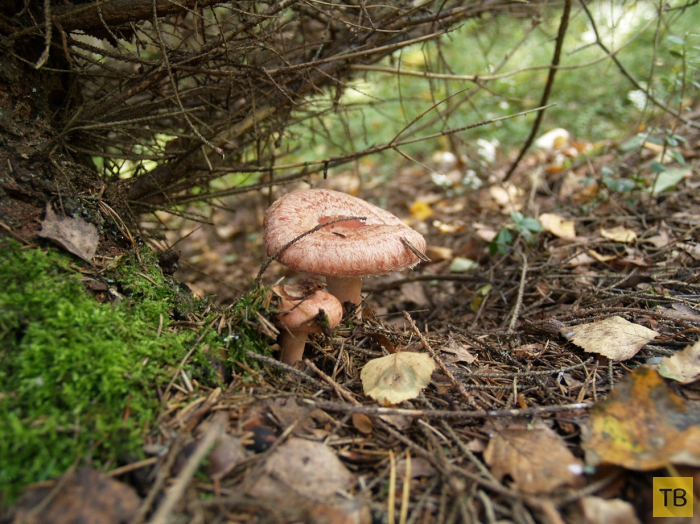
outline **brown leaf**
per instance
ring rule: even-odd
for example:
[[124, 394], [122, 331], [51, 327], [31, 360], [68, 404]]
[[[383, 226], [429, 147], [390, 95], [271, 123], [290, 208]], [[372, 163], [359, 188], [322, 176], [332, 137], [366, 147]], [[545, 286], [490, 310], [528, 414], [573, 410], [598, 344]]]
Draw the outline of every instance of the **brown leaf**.
[[263, 467], [263, 475], [254, 485], [250, 493], [259, 498], [277, 498], [278, 494], [272, 487], [269, 479], [274, 479], [300, 496], [310, 500], [321, 502], [325, 501], [338, 493], [347, 491], [355, 482], [354, 477], [338, 458], [331, 448], [322, 444], [298, 438], [291, 438], [267, 458]]
[[586, 462], [593, 465], [605, 463], [619, 465], [629, 469], [646, 471], [664, 467], [669, 464], [700, 466], [700, 412], [671, 391], [656, 371], [646, 366], [633, 371], [627, 379], [617, 384], [606, 400], [595, 405], [591, 412], [588, 425], [582, 427], [584, 439], [583, 445], [586, 455]]
[[50, 204], [47, 204], [46, 212], [46, 216], [42, 223], [42, 228], [38, 236], [51, 240], [70, 252], [84, 260], [89, 262], [94, 257], [99, 239], [99, 235], [95, 226], [80, 218], [74, 218], [59, 216], [54, 212]]
[[632, 358], [645, 345], [656, 337], [658, 333], [638, 324], [632, 323], [618, 316], [613, 316], [602, 321], [574, 326], [569, 326], [561, 328], [561, 334], [575, 344], [581, 347], [587, 352], [594, 352], [605, 356], [615, 361], [623, 361]]
[[133, 488], [115, 480], [100, 472], [89, 468], [82, 468], [74, 472], [67, 474], [68, 478], [61, 479], [64, 484], [46, 506], [35, 514], [31, 511], [40, 505], [52, 490], [54, 486], [29, 489], [17, 502], [13, 509], [13, 524], [28, 523], [33, 522], [37, 524], [74, 524], [79, 522], [83, 524], [126, 524], [134, 517], [141, 501]]
[[486, 425], [490, 432], [490, 441], [484, 453], [484, 459], [491, 468], [494, 476], [500, 480], [507, 474], [513, 478], [515, 488], [530, 494], [548, 494], [560, 486], [573, 484], [577, 477], [577, 472], [582, 466], [581, 460], [575, 458], [558, 435], [541, 421], [530, 422], [520, 419], [507, 422], [494, 422]]
[[581, 506], [584, 516], [586, 524], [641, 524], [635, 513], [634, 508], [631, 503], [619, 499], [607, 500], [600, 497], [592, 496], [581, 498]]
[[354, 427], [361, 433], [367, 435], [371, 434], [373, 430], [373, 425], [371, 419], [366, 415], [362, 413], [354, 413], [352, 416], [352, 422]]

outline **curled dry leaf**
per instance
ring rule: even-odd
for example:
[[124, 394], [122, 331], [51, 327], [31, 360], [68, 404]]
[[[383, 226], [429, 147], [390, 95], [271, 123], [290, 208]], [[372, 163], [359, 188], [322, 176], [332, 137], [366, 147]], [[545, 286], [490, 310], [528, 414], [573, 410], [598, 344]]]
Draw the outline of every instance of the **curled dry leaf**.
[[609, 240], [616, 242], [627, 243], [634, 242], [637, 238], [637, 234], [632, 230], [626, 228], [622, 226], [618, 226], [607, 230], [601, 226], [600, 232], [601, 236]]
[[700, 378], [700, 341], [688, 346], [683, 350], [669, 357], [664, 357], [657, 370], [661, 376], [674, 380], [683, 384], [688, 384], [694, 382]]
[[365, 435], [370, 435], [373, 430], [373, 424], [371, 419], [366, 415], [362, 413], [353, 413], [352, 418], [352, 422], [354, 427], [361, 433]]
[[539, 220], [545, 230], [560, 238], [568, 239], [572, 239], [576, 238], [575, 225], [574, 221], [567, 220], [555, 214], [549, 213], [544, 213], [539, 216]]
[[610, 393], [605, 401], [600, 402], [592, 408], [588, 424], [582, 427], [584, 449], [587, 463], [592, 465], [607, 464], [619, 465], [628, 469], [646, 471], [666, 467], [669, 463], [677, 465], [700, 466], [700, 410], [687, 403], [670, 389], [656, 371], [646, 366], [635, 370]]
[[618, 316], [613, 316], [602, 321], [576, 326], [568, 326], [561, 329], [560, 333], [565, 337], [586, 351], [601, 354], [615, 361], [623, 361], [631, 358], [638, 353], [641, 348], [656, 337], [658, 333], [641, 325], [632, 323]]
[[582, 469], [582, 462], [573, 456], [560, 436], [538, 419], [534, 423], [521, 419], [507, 422], [493, 421], [486, 426], [490, 435], [490, 440], [484, 454], [485, 461], [490, 466], [495, 477], [500, 479], [509, 474], [513, 479], [513, 487], [526, 493], [535, 494], [548, 494], [560, 486], [573, 484], [578, 476], [577, 472]]
[[362, 368], [361, 379], [365, 395], [369, 396], [384, 405], [392, 405], [409, 399], [416, 398], [427, 385], [431, 375], [435, 368], [435, 364], [432, 358], [424, 353], [402, 352], [371, 360]]

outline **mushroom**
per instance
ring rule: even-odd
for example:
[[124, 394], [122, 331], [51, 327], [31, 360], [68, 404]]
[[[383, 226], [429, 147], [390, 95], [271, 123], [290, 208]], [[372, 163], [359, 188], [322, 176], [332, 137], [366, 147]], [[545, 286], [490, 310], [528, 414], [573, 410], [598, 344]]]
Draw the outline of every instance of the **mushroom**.
[[[326, 277], [328, 291], [344, 304], [348, 301], [358, 307], [362, 300], [361, 294], [362, 278], [410, 268], [425, 259], [426, 243], [422, 235], [409, 227], [394, 215], [363, 200], [337, 191], [322, 189], [306, 189], [292, 192], [275, 201], [266, 212], [264, 221], [267, 255], [271, 256], [288, 246], [277, 256], [279, 262], [292, 269]], [[289, 245], [294, 239], [318, 226], [331, 223]], [[343, 217], [363, 217], [344, 220]]]
[[280, 329], [279, 344], [281, 349], [280, 360], [286, 364], [293, 365], [302, 358], [306, 341], [309, 334], [321, 332], [324, 327], [332, 329], [337, 326], [342, 318], [342, 304], [332, 295], [318, 287], [322, 284], [306, 281], [299, 285], [276, 285], [271, 288], [278, 301], [276, 306], [279, 312], [275, 316], [276, 324]]

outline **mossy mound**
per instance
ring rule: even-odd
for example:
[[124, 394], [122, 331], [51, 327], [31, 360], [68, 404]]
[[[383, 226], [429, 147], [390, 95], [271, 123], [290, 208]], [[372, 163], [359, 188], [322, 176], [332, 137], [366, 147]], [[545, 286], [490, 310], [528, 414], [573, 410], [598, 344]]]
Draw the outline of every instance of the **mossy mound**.
[[[58, 476], [74, 462], [89, 460], [104, 468], [141, 457], [144, 436], [154, 429], [161, 404], [160, 393], [176, 371], [182, 359], [197, 340], [201, 345], [221, 343], [217, 332], [209, 327], [207, 305], [165, 279], [159, 270], [153, 254], [145, 250], [113, 260], [105, 270], [107, 288], [118, 292], [102, 292], [103, 304], [86, 289], [84, 272], [93, 283], [94, 271], [84, 267], [74, 258], [51, 249], [23, 248], [13, 241], [1, 240], [0, 246], [0, 361], [0, 500], [10, 504], [24, 485]], [[201, 377], [207, 373], [208, 357], [195, 351], [183, 370], [191, 377]], [[175, 328], [173, 319], [198, 313], [203, 321], [197, 330]]]

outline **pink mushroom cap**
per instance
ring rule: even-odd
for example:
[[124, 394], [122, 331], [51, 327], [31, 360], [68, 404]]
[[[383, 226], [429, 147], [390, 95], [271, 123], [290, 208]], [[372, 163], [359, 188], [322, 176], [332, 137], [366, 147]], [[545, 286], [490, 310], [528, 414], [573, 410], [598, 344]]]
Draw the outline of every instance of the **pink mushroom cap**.
[[422, 235], [405, 224], [393, 214], [360, 199], [337, 191], [322, 189], [306, 189], [292, 192], [275, 201], [266, 212], [264, 221], [267, 255], [271, 256], [295, 238], [319, 225], [344, 217], [363, 217], [367, 219], [337, 222], [308, 235], [297, 241], [280, 254], [277, 260], [291, 269], [329, 277], [356, 278], [385, 274], [413, 267], [422, 260], [406, 245], [405, 240], [420, 253], [426, 252], [426, 242]]

